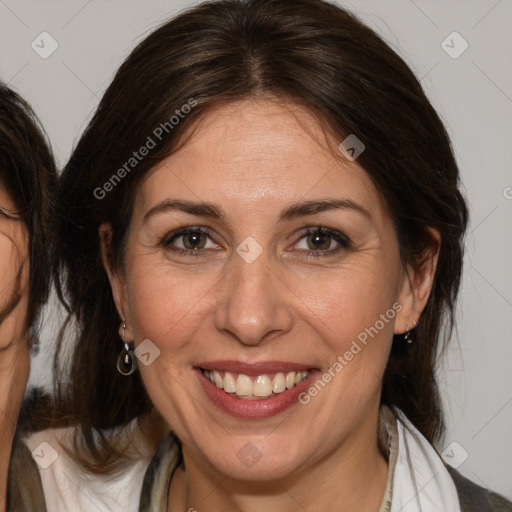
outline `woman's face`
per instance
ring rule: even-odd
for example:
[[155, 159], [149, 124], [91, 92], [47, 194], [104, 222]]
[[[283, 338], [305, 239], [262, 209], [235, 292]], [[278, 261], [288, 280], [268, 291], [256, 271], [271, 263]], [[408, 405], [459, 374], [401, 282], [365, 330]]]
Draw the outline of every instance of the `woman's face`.
[[0, 181], [0, 209], [6, 210], [7, 214], [0, 211], [0, 344], [0, 350], [4, 349], [11, 344], [21, 341], [25, 341], [26, 329], [25, 322], [27, 311], [28, 292], [27, 288], [28, 266], [28, 240], [25, 225], [16, 218], [10, 218], [10, 212], [16, 212], [16, 206]]
[[347, 452], [347, 446], [363, 448], [374, 441], [381, 383], [394, 333], [401, 333], [414, 324], [429, 292], [429, 279], [406, 272], [401, 264], [395, 228], [367, 174], [357, 163], [333, 156], [339, 143], [326, 137], [315, 119], [296, 105], [267, 101], [242, 101], [209, 113], [187, 144], [148, 174], [137, 195], [127, 243], [125, 268], [110, 275], [117, 306], [127, 320], [126, 340], [134, 339], [139, 355], [139, 370], [152, 401], [183, 443], [185, 456], [210, 470], [247, 480], [278, 478], [313, 467], [319, 462]]
[[[29, 354], [26, 323], [28, 299], [28, 276], [29, 272], [28, 257], [28, 235], [25, 225], [19, 220], [10, 218], [0, 210], [0, 387], [1, 391], [0, 396], [0, 431], [5, 433], [14, 431], [16, 421], [29, 373]], [[0, 208], [9, 211], [16, 211], [16, 206], [0, 181]], [[8, 435], [2, 437], [2, 443], [7, 441]]]

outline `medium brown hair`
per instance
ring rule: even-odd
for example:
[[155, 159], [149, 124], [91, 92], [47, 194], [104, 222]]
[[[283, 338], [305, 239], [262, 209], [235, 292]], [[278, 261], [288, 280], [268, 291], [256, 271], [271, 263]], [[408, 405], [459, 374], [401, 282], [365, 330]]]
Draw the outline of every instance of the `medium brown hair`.
[[[431, 442], [437, 440], [443, 425], [435, 370], [444, 319], [448, 340], [453, 324], [453, 313], [461, 276], [467, 209], [459, 188], [459, 173], [446, 130], [410, 68], [378, 35], [349, 12], [333, 4], [319, 0], [220, 0], [202, 3], [163, 24], [136, 47], [121, 66], [104, 95], [95, 114], [73, 152], [60, 180], [58, 245], [61, 295], [79, 328], [71, 366], [71, 388], [60, 387], [61, 398], [69, 399], [74, 420], [80, 424], [87, 453], [92, 457], [94, 470], [103, 471], [119, 455], [100, 430], [128, 424], [129, 420], [149, 414], [153, 407], [137, 372], [128, 378], [117, 373], [115, 363], [121, 347], [118, 331], [119, 318], [101, 259], [98, 226], [107, 221], [113, 230], [109, 256], [115, 269], [121, 267], [134, 201], [140, 181], [155, 165], [177, 150], [200, 119], [215, 106], [256, 96], [282, 98], [308, 109], [329, 128], [338, 141], [354, 133], [367, 147], [357, 161], [366, 171], [384, 200], [396, 228], [403, 263], [418, 265], [431, 239], [430, 227], [440, 231], [442, 242], [431, 295], [413, 335], [416, 342], [409, 346], [400, 335], [395, 337], [383, 384], [382, 402], [399, 407]], [[147, 140], [156, 129], [191, 99], [198, 103], [186, 116], [162, 135], [161, 142], [101, 198], [94, 196]]]

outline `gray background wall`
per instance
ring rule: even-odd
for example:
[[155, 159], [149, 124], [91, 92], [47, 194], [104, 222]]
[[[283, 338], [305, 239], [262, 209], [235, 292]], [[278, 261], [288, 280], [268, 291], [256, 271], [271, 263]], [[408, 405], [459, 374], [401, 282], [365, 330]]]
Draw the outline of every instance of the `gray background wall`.
[[[379, 32], [408, 62], [421, 80], [430, 98], [447, 125], [462, 172], [471, 212], [463, 285], [458, 315], [458, 335], [454, 337], [439, 376], [446, 409], [448, 428], [444, 455], [465, 475], [512, 498], [512, 263], [512, 0], [353, 0], [338, 2], [352, 9]], [[110, 0], [0, 0], [0, 79], [14, 87], [32, 104], [50, 136], [60, 166], [64, 164], [93, 110], [121, 61], [141, 38], [162, 21], [193, 2], [182, 0], [153, 0], [145, 2]], [[47, 385], [50, 381], [51, 344], [63, 313], [54, 304], [47, 309], [41, 352], [34, 360], [31, 383]], [[48, 32], [59, 46], [50, 56], [46, 55], [55, 43], [41, 32]]]

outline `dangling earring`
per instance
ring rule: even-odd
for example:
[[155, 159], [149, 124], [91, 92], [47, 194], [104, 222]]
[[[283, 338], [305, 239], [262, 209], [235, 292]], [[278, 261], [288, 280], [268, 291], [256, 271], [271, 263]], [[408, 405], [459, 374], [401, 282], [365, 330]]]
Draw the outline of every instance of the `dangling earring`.
[[416, 322], [413, 326], [413, 327], [410, 331], [407, 324], [407, 331], [404, 337], [404, 341], [405, 339], [409, 344], [413, 343], [413, 339], [410, 337], [411, 331], [413, 329], [417, 326], [418, 322]]
[[127, 325], [123, 322], [122, 328], [123, 332], [121, 338], [124, 344], [124, 347], [119, 354], [117, 360], [117, 369], [122, 375], [127, 376], [131, 375], [135, 371], [136, 367], [136, 363], [133, 350], [130, 347], [128, 343], [124, 341], [125, 330]]

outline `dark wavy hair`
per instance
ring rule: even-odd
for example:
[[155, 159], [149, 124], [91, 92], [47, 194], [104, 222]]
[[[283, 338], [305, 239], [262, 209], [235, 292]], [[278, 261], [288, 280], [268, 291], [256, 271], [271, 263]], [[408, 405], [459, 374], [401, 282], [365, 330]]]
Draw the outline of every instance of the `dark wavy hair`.
[[[459, 187], [459, 173], [447, 132], [416, 77], [403, 60], [376, 33], [348, 11], [322, 0], [213, 0], [195, 6], [157, 28], [133, 50], [117, 72], [63, 171], [58, 194], [58, 267], [60, 296], [79, 329], [71, 363], [71, 381], [68, 386], [62, 371], [57, 375], [59, 397], [69, 403], [72, 420], [81, 425], [83, 453], [88, 454], [90, 470], [104, 471], [122, 455], [101, 430], [124, 425], [151, 412], [153, 407], [137, 372], [128, 378], [117, 373], [115, 365], [121, 345], [118, 333], [119, 319], [101, 257], [98, 226], [109, 221], [113, 230], [109, 256], [115, 269], [120, 268], [134, 201], [141, 179], [157, 164], [180, 147], [207, 112], [220, 105], [253, 97], [283, 98], [307, 109], [340, 141], [354, 133], [367, 147], [358, 159], [382, 197], [397, 229], [402, 262], [418, 266], [431, 239], [430, 227], [439, 231], [442, 241], [432, 291], [410, 346], [396, 335], [383, 381], [382, 403], [398, 406], [432, 443], [439, 438], [444, 428], [435, 372], [441, 342], [450, 339], [463, 262], [463, 239], [467, 223], [467, 208]], [[167, 126], [155, 148], [115, 182], [111, 180], [156, 129], [167, 121]], [[170, 126], [169, 119], [192, 99], [197, 105], [175, 125]]]
[[[52, 210], [54, 203], [54, 195], [57, 184], [57, 174], [50, 144], [44, 130], [30, 106], [15, 92], [6, 85], [0, 83], [0, 180], [16, 206], [16, 212], [2, 210], [2, 214], [25, 223], [29, 237], [29, 295], [27, 315], [25, 321], [25, 329], [32, 327], [32, 335], [28, 340], [33, 343], [35, 336], [34, 325], [49, 294], [51, 268], [50, 259], [52, 241], [51, 224], [53, 219]], [[21, 299], [18, 289], [9, 301], [7, 309], [12, 312]], [[10, 311], [1, 311], [0, 316], [5, 317]], [[18, 277], [22, 274], [19, 268]], [[26, 264], [20, 261], [20, 266]]]

